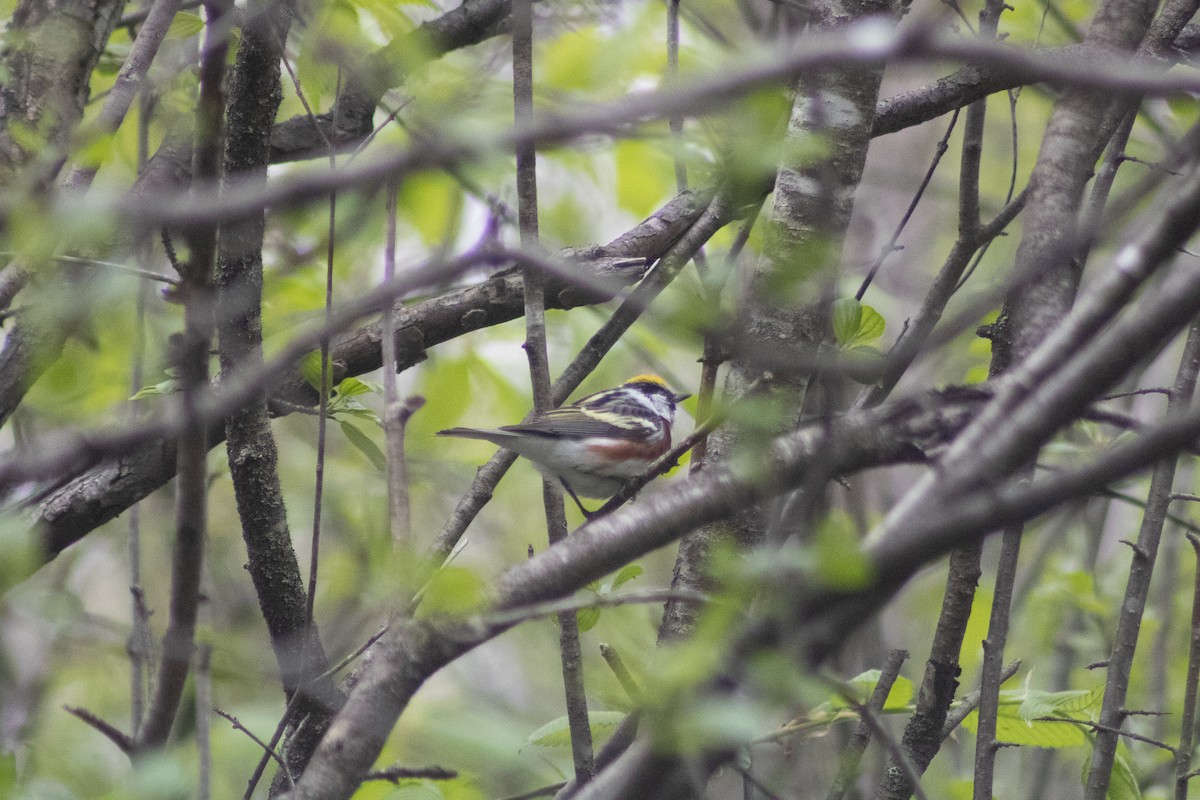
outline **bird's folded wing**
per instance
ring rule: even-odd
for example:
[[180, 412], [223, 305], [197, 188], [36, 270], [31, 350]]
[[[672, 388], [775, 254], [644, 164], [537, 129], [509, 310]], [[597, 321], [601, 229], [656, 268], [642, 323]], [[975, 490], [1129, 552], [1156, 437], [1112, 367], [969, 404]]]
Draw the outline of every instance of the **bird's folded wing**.
[[655, 433], [656, 427], [651, 420], [569, 406], [551, 411], [527, 423], [502, 427], [501, 430], [517, 433], [551, 437], [574, 438], [645, 438]]

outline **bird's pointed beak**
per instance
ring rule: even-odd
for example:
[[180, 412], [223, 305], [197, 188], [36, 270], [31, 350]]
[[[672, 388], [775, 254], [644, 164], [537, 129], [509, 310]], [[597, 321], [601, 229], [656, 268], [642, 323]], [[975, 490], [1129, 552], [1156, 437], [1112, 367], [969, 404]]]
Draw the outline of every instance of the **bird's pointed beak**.
[[673, 399], [676, 404], [678, 404], [692, 396], [690, 393], [681, 393], [673, 395]]

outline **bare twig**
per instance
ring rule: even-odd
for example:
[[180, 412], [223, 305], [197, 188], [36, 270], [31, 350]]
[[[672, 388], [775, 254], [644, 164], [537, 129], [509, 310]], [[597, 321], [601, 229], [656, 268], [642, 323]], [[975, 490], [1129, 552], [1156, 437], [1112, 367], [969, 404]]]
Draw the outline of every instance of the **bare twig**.
[[[128, 265], [107, 261], [68, 255], [55, 255], [52, 259], [65, 264], [81, 266], [104, 268], [127, 273], [172, 286], [178, 286], [179, 282], [176, 278], [141, 267], [132, 267]], [[10, 257], [18, 255], [12, 251], [0, 251], [0, 256]]]
[[1200, 678], [1200, 538], [1192, 534], [1187, 534], [1188, 541], [1193, 547], [1196, 563], [1193, 591], [1193, 604], [1189, 640], [1187, 671], [1185, 681], [1185, 694], [1180, 716], [1180, 740], [1175, 752], [1175, 800], [1187, 800], [1192, 756], [1194, 729], [1197, 707], [1198, 682]]
[[267, 756], [276, 761], [280, 768], [280, 772], [286, 776], [290, 785], [294, 786], [294, 780], [287, 765], [274, 748], [274, 743], [268, 744], [264, 742], [231, 714], [219, 708], [214, 708], [215, 713], [228, 721], [234, 729], [244, 734], [262, 749]]
[[437, 766], [414, 768], [397, 766], [369, 773], [365, 776], [364, 781], [375, 780], [381, 780], [396, 783], [403, 779], [451, 780], [459, 776], [456, 771]]
[[[131, 735], [136, 739], [143, 723], [148, 686], [146, 668], [152, 656], [152, 641], [141, 576], [142, 560], [140, 506], [134, 502], [128, 515], [129, 531], [128, 551], [131, 613], [131, 628], [126, 647], [130, 658]], [[146, 349], [146, 322], [147, 286], [140, 282], [137, 289], [134, 331], [131, 352], [130, 398], [142, 387]], [[139, 172], [143, 171], [148, 152], [149, 129], [154, 106], [153, 94], [142, 93], [138, 121], [138, 150]], [[139, 263], [143, 267], [149, 264], [152, 245], [151, 237], [146, 237], [138, 251]], [[131, 401], [128, 408], [130, 420], [136, 420], [138, 411], [135, 403]]]
[[[1175, 475], [1177, 457], [1172, 456], [1156, 464], [1154, 471], [1124, 599], [1121, 605], [1112, 653], [1109, 659], [1104, 698], [1098, 723], [1112, 731], [1097, 728], [1085, 797], [1089, 800], [1103, 800], [1107, 792], [1117, 745], [1117, 735], [1125, 716], [1123, 712], [1136, 645]], [[1168, 417], [1181, 415], [1190, 405], [1200, 367], [1200, 321], [1190, 328], [1167, 411]]]
[[[706, 331], [704, 336], [701, 374], [697, 391], [696, 422], [700, 426], [706, 425], [713, 411], [718, 372], [724, 357], [721, 344], [714, 332]], [[726, 272], [733, 275], [738, 260], [747, 244], [751, 232], [761, 213], [764, 197], [740, 226], [734, 241], [725, 257]], [[696, 443], [688, 473], [695, 473], [703, 468], [707, 449], [707, 436]], [[722, 287], [715, 283], [715, 277], [709, 272], [706, 288], [708, 305], [713, 308], [719, 307]]]
[[[827, 795], [827, 800], [841, 800], [855, 779], [859, 764], [869, 742], [872, 728], [865, 719], [860, 719], [852, 738], [843, 750], [838, 772]], [[889, 652], [878, 681], [866, 705], [875, 712], [881, 711], [904, 662], [908, 657], [908, 651], [896, 649]]]
[[746, 768], [734, 761], [730, 764], [734, 770], [738, 772], [748, 783], [748, 784], [761, 793], [769, 800], [781, 800], [780, 796], [773, 792], [754, 776], [752, 770]]
[[673, 589], [660, 589], [624, 593], [616, 595], [596, 595], [576, 596], [485, 613], [472, 620], [474, 624], [487, 628], [507, 628], [525, 621], [554, 614], [575, 614], [582, 609], [613, 607], [631, 604], [660, 603], [672, 599], [684, 599], [692, 602], [705, 603], [712, 599], [704, 593]]
[[1100, 734], [1105, 734], [1117, 737], [1121, 737], [1151, 745], [1175, 755], [1177, 750], [1168, 743], [1146, 736], [1088, 720], [1082, 720], [1047, 716], [1034, 719], [1039, 722], [1064, 723], [1084, 727]]
[[[956, 108], [943, 136], [937, 143], [934, 156], [908, 207], [898, 223], [887, 243], [882, 247], [879, 255], [868, 271], [855, 294], [855, 299], [861, 301], [887, 257], [896, 251], [897, 243], [930, 183], [942, 158], [949, 148], [949, 139], [955, 128], [960, 112]], [[986, 103], [986, 101], [977, 101], [972, 107], [980, 103]]]
[[[595, 776], [594, 757], [585, 686], [577, 616], [572, 610], [558, 614], [561, 661], [570, 738], [576, 781], [582, 785]], [[554, 406], [547, 353], [545, 318], [545, 275], [539, 270], [523, 266], [526, 337], [524, 345], [529, 365], [535, 414], [546, 412]], [[522, 127], [528, 125], [533, 115], [533, 27], [532, 0], [514, 0], [512, 8], [512, 30], [514, 113], [515, 125]], [[518, 217], [522, 247], [534, 250], [538, 242], [538, 191], [535, 147], [531, 141], [516, 147], [516, 177], [518, 200]], [[550, 546], [567, 538], [567, 526], [562, 495], [557, 485], [546, 479], [543, 483], [543, 496], [548, 538]]]
[[393, 544], [399, 546], [411, 541], [411, 517], [408, 484], [407, 460], [405, 453], [405, 437], [407, 425], [412, 416], [425, 404], [425, 398], [419, 395], [411, 395], [402, 402], [397, 401], [386, 405], [384, 423], [387, 442], [389, 505], [389, 513], [392, 524]]
[[[396, 333], [395, 304], [388, 304], [383, 310], [381, 343], [383, 367], [384, 425], [387, 453], [388, 510], [393, 547], [409, 544], [410, 530], [404, 450], [404, 422], [401, 418], [397, 386]], [[396, 228], [398, 183], [393, 181], [386, 186], [386, 234], [384, 260], [384, 282], [395, 278]]]
[[[189, 229], [190, 257], [180, 277], [184, 305], [184, 333], [175, 339], [173, 360], [180, 373], [184, 421], [177, 448], [176, 509], [169, 616], [152, 700], [138, 743], [139, 749], [161, 747], [166, 743], [179, 705], [190, 664], [200, 595], [200, 583], [207, 524], [207, 427], [197, 408], [198, 395], [207, 388], [209, 377], [209, 354], [213, 332], [213, 280], [217, 242], [215, 224]], [[197, 182], [216, 183], [219, 178], [225, 104], [223, 85], [226, 49], [220, 45], [207, 49], [201, 61], [194, 172]], [[215, 25], [231, 4], [226, 0], [212, 0], [205, 5], [209, 25]]]
[[132, 738], [111, 724], [106, 722], [90, 712], [82, 708], [70, 706], [64, 706], [64, 710], [81, 720], [105, 736], [124, 753], [131, 754], [135, 751], [136, 744]]
[[908, 753], [879, 719], [877, 714], [870, 708], [865, 706], [860, 709], [862, 719], [868, 725], [890, 754], [891, 762], [889, 769], [897, 769], [902, 772], [911, 792], [922, 800], [929, 800], [920, 781], [921, 773], [911, 759]]
[[213, 707], [212, 700], [212, 676], [210, 667], [212, 651], [211, 645], [202, 644], [197, 647], [195, 677], [196, 739], [198, 767], [196, 796], [198, 800], [208, 800], [211, 796], [211, 771], [212, 765], [210, 712]]

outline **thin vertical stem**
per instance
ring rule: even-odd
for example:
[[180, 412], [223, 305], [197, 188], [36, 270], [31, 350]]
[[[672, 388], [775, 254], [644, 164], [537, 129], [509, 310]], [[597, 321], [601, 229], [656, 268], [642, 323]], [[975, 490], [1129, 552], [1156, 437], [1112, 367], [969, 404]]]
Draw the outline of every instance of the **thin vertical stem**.
[[[145, 664], [149, 657], [151, 639], [141, 581], [140, 503], [135, 503], [130, 507], [128, 553], [130, 577], [131, 629], [126, 649], [130, 657], [131, 735], [136, 741], [144, 719], [147, 688]], [[131, 359], [130, 397], [140, 390], [143, 380], [146, 346], [145, 323], [148, 286], [145, 280], [138, 281]], [[144, 91], [140, 96], [138, 124], [138, 170], [140, 175], [149, 157], [149, 131], [155, 103], [153, 94]], [[139, 251], [140, 267], [148, 268], [153, 245], [151, 237], [146, 236]], [[137, 404], [132, 401], [129, 405], [130, 417], [136, 416]]]
[[[327, 333], [320, 340], [320, 379], [318, 413], [317, 449], [314, 482], [314, 505], [310, 557], [310, 565], [306, 605], [306, 625], [311, 632], [313, 628], [315, 601], [319, 571], [319, 558], [327, 432], [328, 409], [332, 378], [329, 358], [330, 337]], [[324, 305], [324, 318], [326, 331], [331, 328], [333, 310], [334, 261], [336, 250], [336, 192], [330, 192], [329, 199], [326, 275]], [[330, 143], [328, 156], [331, 170], [336, 168], [336, 152]], [[336, 104], [334, 110], [333, 130], [337, 127]], [[339, 70], [338, 86], [339, 92], [341, 80]]]
[[196, 800], [208, 800], [211, 796], [211, 727], [210, 723], [213, 706], [212, 693], [212, 679], [210, 667], [212, 650], [211, 645], [203, 644], [197, 648], [195, 709], [196, 717], [196, 739], [198, 766]]
[[913, 215], [949, 147], [950, 138], [957, 125], [957, 122], [961, 109], [956, 109], [953, 113], [944, 134], [935, 147], [935, 154], [921, 182], [913, 196], [904, 214], [901, 218], [888, 241], [881, 250], [879, 255], [869, 269], [855, 294], [855, 299], [861, 301], [877, 275], [887, 257], [897, 250], [897, 244]]
[[[576, 779], [581, 784], [594, 777], [595, 769], [582, 668], [582, 659], [576, 613], [566, 612], [559, 615], [560, 645], [566, 704]], [[525, 349], [529, 363], [535, 412], [543, 412], [553, 407], [545, 329], [544, 276], [539, 270], [526, 266], [523, 270], [526, 334]], [[512, 15], [514, 116], [518, 127], [533, 118], [533, 53], [532, 0], [514, 0]], [[519, 147], [516, 152], [518, 216], [522, 247], [536, 249], [538, 241], [536, 154], [533, 144]], [[543, 496], [548, 535], [551, 546], [567, 537], [567, 527], [562, 496], [557, 485], [548, 480], [543, 482]]]
[[[424, 404], [424, 398], [414, 395], [402, 403], [398, 394], [395, 338], [396, 332], [396, 303], [391, 303], [384, 309], [382, 343], [384, 411], [384, 423], [387, 451], [388, 509], [393, 548], [397, 550], [411, 544], [411, 520], [405, 442], [406, 425], [412, 414]], [[391, 281], [395, 274], [396, 229], [399, 184], [392, 180], [387, 187], [387, 223], [385, 250], [384, 283]], [[401, 595], [408, 596], [410, 592], [404, 591]]]
[[[1128, 582], [1120, 613], [1112, 652], [1108, 661], [1105, 693], [1095, 739], [1085, 795], [1085, 800], [1103, 800], [1107, 796], [1120, 730], [1125, 718], [1125, 706], [1133, 660], [1176, 470], [1177, 457], [1173, 456], [1159, 462], [1154, 469], [1138, 539], [1134, 547]], [[1185, 412], [1190, 405], [1200, 367], [1200, 321], [1195, 321], [1189, 330], [1181, 361], [1166, 413], [1171, 417]]]
[[[705, 333], [704, 338], [701, 375], [697, 392], [696, 425], [701, 426], [708, 422], [713, 412], [713, 404], [719, 369], [723, 362], [722, 347], [717, 335], [712, 333]], [[744, 248], [763, 206], [761, 200], [753, 212], [743, 222], [726, 257], [727, 273], [731, 273]], [[707, 452], [707, 436], [693, 448], [688, 474], [694, 474], [703, 468]], [[720, 301], [721, 286], [705, 286], [709, 307], [716, 308]], [[713, 278], [711, 271], [706, 277], [712, 282]]]
[[[181, 281], [185, 290], [184, 333], [173, 338], [174, 360], [179, 370], [186, 424], [177, 441], [176, 534], [173, 549], [171, 591], [168, 620], [152, 702], [138, 744], [139, 750], [164, 746], [176, 716], [191, 661], [198, 607], [207, 519], [207, 429], [196, 412], [195, 399], [209, 384], [209, 355], [213, 330], [213, 297], [212, 286], [216, 246], [216, 227], [211, 225], [189, 232], [190, 257], [182, 267]], [[222, 41], [205, 49], [200, 68], [200, 94], [197, 111], [197, 135], [193, 171], [196, 183], [212, 187], [219, 179], [224, 110], [223, 80], [226, 48]], [[205, 2], [209, 34], [228, 9], [227, 0]]]
[[[403, 431], [397, 385], [395, 337], [396, 327], [395, 303], [390, 303], [385, 307], [382, 317], [383, 330], [382, 339], [384, 422], [387, 450], [387, 479], [389, 519], [393, 546], [397, 549], [409, 543], [410, 526], [404, 456]], [[398, 183], [393, 180], [387, 184], [384, 282], [392, 281], [395, 274], [396, 232]]]
[[[999, 695], [1004, 653], [1023, 526], [1011, 526], [1003, 534], [988, 635], [985, 640], [974, 777], [974, 800], [990, 800], [993, 794], [995, 761], [998, 746], [995, 739], [999, 710]], [[1110, 144], [1109, 157], [1095, 183], [1089, 202], [1085, 225], [1093, 229], [1097, 225], [1108, 197], [1119, 161], [1115, 156], [1122, 151], [1135, 115], [1131, 113]], [[1088, 243], [1093, 236], [1086, 234], [1079, 255], [1081, 263], [1086, 260]], [[989, 2], [981, 16], [981, 25], [994, 4]], [[988, 20], [998, 19], [1000, 9], [993, 9], [994, 16], [987, 16]]]
[[1193, 591], [1193, 604], [1184, 702], [1180, 717], [1181, 730], [1179, 745], [1176, 751], [1175, 778], [1175, 800], [1187, 800], [1197, 705], [1197, 685], [1200, 678], [1200, 539], [1188, 533], [1188, 539], [1194, 549], [1196, 557], [1196, 572]]
[[1003, 658], [1011, 612], [1012, 601], [1023, 530], [1023, 526], [1017, 525], [1004, 529], [987, 637], [983, 642], [984, 652], [976, 744], [973, 800], [990, 800], [993, 792], [995, 759], [998, 746], [995, 741], [999, 710], [999, 694], [1004, 669]]
[[[872, 728], [865, 718], [860, 720], [852, 738], [842, 753], [838, 773], [827, 795], [827, 800], [842, 800], [856, 777], [859, 764], [870, 740]], [[882, 711], [887, 698], [903, 664], [909, 655], [906, 650], [896, 649], [889, 652], [878, 681], [866, 706], [875, 711]]]
[[[667, 54], [667, 69], [666, 78], [668, 83], [673, 83], [678, 76], [679, 58], [679, 8], [680, 0], [667, 0], [666, 38]], [[677, 189], [682, 192], [688, 188], [688, 183], [686, 165], [677, 150], [673, 158]], [[682, 116], [672, 115], [668, 122], [674, 144], [677, 148], [682, 143], [683, 123]]]

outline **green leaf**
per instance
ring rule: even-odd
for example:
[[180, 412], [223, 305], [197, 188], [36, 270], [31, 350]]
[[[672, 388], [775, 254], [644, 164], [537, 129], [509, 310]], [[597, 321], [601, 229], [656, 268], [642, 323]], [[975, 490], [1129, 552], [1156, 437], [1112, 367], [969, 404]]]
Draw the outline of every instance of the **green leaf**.
[[644, 571], [642, 567], [638, 564], [629, 564], [621, 569], [612, 580], [609, 591], [614, 591], [622, 585], [640, 576]]
[[[1088, 736], [1081, 726], [1072, 723], [1065, 718], [1061, 721], [1023, 720], [1016, 713], [1017, 706], [1002, 704], [997, 719], [996, 740], [1017, 745], [1057, 749], [1084, 746], [1089, 743]], [[978, 711], [973, 711], [963, 722], [963, 726], [975, 734], [978, 730]]]
[[177, 12], [168, 29], [166, 36], [170, 39], [186, 39], [198, 34], [204, 29], [204, 20], [198, 15], [186, 12]]
[[834, 301], [832, 305], [833, 324], [835, 340], [839, 346], [846, 347], [859, 329], [862, 318], [862, 304], [854, 298], [841, 298]]
[[886, 329], [886, 321], [883, 316], [870, 306], [864, 305], [857, 338], [850, 346], [852, 348], [868, 346], [872, 343], [881, 339]]
[[579, 610], [576, 614], [577, 623], [579, 632], [582, 633], [591, 630], [597, 623], [601, 614], [601, 609], [598, 607], [587, 607]]
[[[542, 726], [529, 735], [521, 749], [531, 746], [548, 747], [570, 747], [569, 723], [566, 716], [562, 716]], [[593, 711], [587, 714], [594, 744], [598, 744], [607, 739], [625, 717], [625, 713], [612, 711]]]
[[379, 24], [387, 39], [392, 40], [412, 30], [414, 25], [409, 17], [398, 8], [403, 2], [398, 3], [393, 0], [359, 0], [360, 6], [371, 14]]
[[[322, 381], [322, 375], [321, 356], [319, 351], [314, 351], [305, 355], [300, 361], [299, 366], [302, 377], [317, 391], [321, 391]], [[332, 369], [329, 370], [329, 380], [332, 381]]]
[[[1141, 794], [1139, 782], [1128, 757], [1128, 750], [1123, 744], [1119, 744], [1115, 756], [1106, 797], [1107, 800], [1141, 800]], [[1081, 777], [1082, 784], [1086, 785], [1091, 768], [1092, 760], [1090, 754], [1084, 761]]]
[[863, 553], [852, 520], [843, 511], [832, 511], [819, 524], [811, 548], [816, 558], [816, 569], [822, 580], [829, 585], [845, 589], [853, 589], [863, 586], [873, 577], [872, 565]]
[[[1001, 692], [996, 735], [997, 740], [1014, 744], [1047, 748], [1086, 746], [1090, 740], [1085, 728], [1071, 721], [1089, 721], [1091, 711], [1099, 707], [1103, 697], [1103, 686], [1098, 686], [1090, 690], [1078, 690], [1051, 692], [1024, 689]], [[973, 712], [963, 723], [969, 730], [976, 731], [978, 722], [977, 712]]]
[[[44, 557], [38, 538], [31, 535], [16, 515], [0, 515], [0, 595], [29, 578], [42, 564]], [[0, 797], [9, 796], [5, 792], [0, 792]]]
[[[914, 687], [912, 681], [902, 676], [897, 676], [884, 703], [883, 710], [890, 711], [903, 709], [908, 706], [914, 695]], [[860, 691], [860, 696], [864, 701], [869, 700], [881, 676], [880, 670], [869, 670], [851, 679], [850, 684], [856, 689]]]
[[335, 389], [337, 396], [347, 398], [363, 394], [367, 394], [378, 390], [377, 388], [366, 382], [354, 377], [348, 377], [339, 383]]
[[177, 379], [169, 379], [154, 385], [146, 386], [141, 389], [130, 398], [132, 400], [144, 399], [148, 397], [173, 394], [179, 392], [181, 388], [181, 382]]
[[1055, 692], [1047, 692], [1031, 690], [1022, 690], [1013, 693], [1011, 697], [1022, 699], [1017, 713], [1021, 719], [1026, 721], [1048, 716], [1065, 716], [1080, 719], [1080, 713], [1094, 708], [1098, 708], [1103, 698], [1103, 687], [1096, 687], [1090, 690], [1075, 690]]
[[[912, 682], [903, 676], [898, 676], [894, 682], [884, 703], [884, 711], [894, 711], [906, 708], [912, 700], [914, 689]], [[859, 702], [868, 702], [879, 680], [881, 674], [880, 670], [876, 669], [863, 672], [848, 681]], [[839, 694], [832, 697], [821, 706], [824, 711], [834, 711], [851, 707], [851, 703]]]
[[1142, 796], [1138, 779], [1129, 760], [1118, 752], [1115, 757], [1113, 770], [1107, 795], [1107, 800], [1139, 800]]
[[372, 439], [355, 426], [344, 420], [339, 420], [339, 424], [348, 441], [357, 449], [381, 472], [385, 472], [387, 467], [387, 460], [384, 454]]
[[16, 757], [15, 753], [0, 754], [0, 792], [7, 796], [14, 796], [17, 782], [17, 776]]
[[464, 567], [446, 566], [436, 572], [425, 587], [418, 608], [418, 616], [425, 617], [440, 614], [460, 616], [476, 611], [484, 605], [487, 597], [487, 587], [484, 581], [472, 571]]
[[347, 407], [343, 408], [340, 413], [371, 422], [382, 428], [382, 421], [377, 413], [360, 405], [353, 405], [347, 404]]
[[868, 347], [881, 338], [886, 330], [886, 321], [875, 309], [852, 298], [842, 298], [834, 301], [832, 310], [835, 339], [841, 348], [848, 350]]

